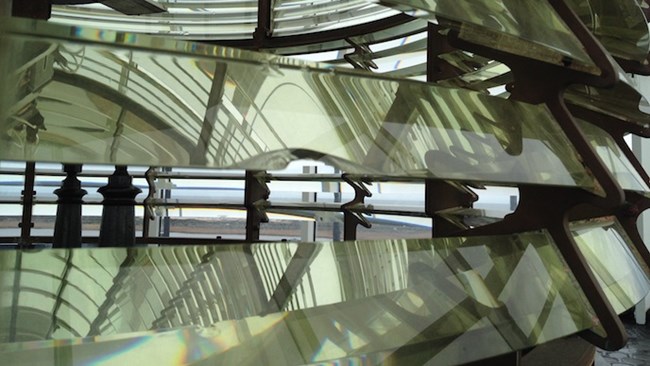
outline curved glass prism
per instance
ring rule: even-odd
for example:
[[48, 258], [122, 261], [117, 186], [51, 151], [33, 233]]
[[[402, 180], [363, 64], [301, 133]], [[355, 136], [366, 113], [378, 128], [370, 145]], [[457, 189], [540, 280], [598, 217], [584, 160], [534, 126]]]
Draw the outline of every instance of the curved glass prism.
[[622, 69], [618, 68], [620, 81], [612, 88], [605, 89], [582, 85], [571, 85], [563, 95], [567, 103], [576, 105], [589, 110], [613, 117], [624, 123], [631, 124], [641, 128], [634, 132], [646, 137], [650, 137], [650, 105], [645, 91], [639, 87], [635, 79], [644, 79], [648, 78], [647, 76], [635, 75], [634, 79], [630, 78]]
[[555, 11], [547, 1], [530, 1], [508, 0], [499, 1], [485, 0], [435, 0], [431, 1], [381, 0], [371, 0], [386, 6], [394, 8], [416, 17], [420, 17], [457, 29], [461, 39], [488, 47], [589, 73], [597, 75], [601, 72], [585, 51], [582, 44]]
[[615, 311], [619, 314], [633, 307], [650, 293], [650, 282], [647, 275], [639, 265], [643, 260], [636, 258], [632, 250], [633, 244], [615, 217], [604, 217], [585, 221], [570, 223], [570, 229], [577, 244], [595, 275], [607, 298], [612, 305]]
[[[346, 49], [350, 49], [354, 46], [348, 41], [352, 41], [358, 44], [374, 44], [382, 42], [387, 42], [425, 32], [428, 24], [425, 20], [417, 19], [387, 28], [342, 39], [331, 40], [314, 43], [295, 45], [283, 45], [277, 48], [271, 49], [262, 49], [262, 51], [275, 54], [290, 55], [298, 55], [307, 56], [307, 54], [332, 51], [338, 51]], [[343, 63], [345, 60], [337, 57], [336, 61]], [[314, 57], [309, 54], [308, 59]], [[392, 46], [397, 49], [398, 45]], [[395, 51], [396, 56], [399, 53]], [[341, 55], [336, 56], [341, 57]]]
[[319, 0], [314, 1], [294, 0], [274, 0], [272, 4], [272, 34], [277, 37], [289, 35], [304, 34], [343, 28], [387, 18], [400, 13], [394, 10], [372, 4], [364, 0], [329, 0], [325, 1]]
[[77, 26], [96, 27], [106, 30], [137, 32], [182, 38], [201, 39], [250, 39], [257, 25], [258, 12], [257, 1], [241, 0], [230, 1], [210, 0], [197, 1], [193, 0], [149, 0], [166, 9], [166, 12], [151, 14], [140, 15], [136, 17], [127, 15], [98, 3], [78, 5], [54, 5], [52, 11], [51, 22]]
[[0, 159], [158, 166], [194, 166], [259, 170], [282, 168], [292, 160], [307, 159], [320, 160], [349, 173], [446, 179], [512, 185], [519, 183], [578, 186], [601, 195], [601, 187], [583, 165], [575, 149], [544, 105], [532, 105], [460, 89], [454, 89], [342, 69], [337, 69], [245, 51], [135, 35], [56, 26], [47, 23], [6, 20], [0, 26], [2, 49], [0, 63], [6, 72], [0, 75], [4, 106], [0, 106], [0, 140], [5, 143]]
[[650, 192], [650, 188], [629, 160], [621, 148], [607, 132], [595, 125], [577, 118], [576, 119], [582, 131], [600, 158], [619, 184], [623, 189], [646, 193]]
[[650, 35], [648, 27], [648, 22], [638, 0], [571, 0], [566, 2], [576, 12], [582, 21], [611, 54], [624, 59], [645, 62], [650, 51]]
[[[196, 40], [251, 40], [258, 25], [258, 1], [240, 0], [229, 1], [215, 0], [149, 0], [167, 11], [161, 13], [145, 14], [133, 17], [99, 3], [75, 5], [53, 5], [51, 21], [59, 24], [96, 27], [107, 30], [144, 33]], [[272, 2], [271, 29], [274, 37], [318, 32], [341, 28], [388, 18], [399, 12], [359, 0], [314, 1], [278, 0]]]
[[0, 340], [0, 358], [17, 366], [57, 360], [57, 365], [115, 362], [136, 357], [150, 360], [173, 353], [180, 364], [235, 364], [243, 362], [270, 365], [285, 365], [372, 360], [395, 364], [419, 364], [454, 365], [508, 353], [588, 329], [596, 325], [593, 311], [546, 231], [501, 236], [327, 243], [287, 243], [118, 249], [86, 249], [30, 251], [0, 251]]

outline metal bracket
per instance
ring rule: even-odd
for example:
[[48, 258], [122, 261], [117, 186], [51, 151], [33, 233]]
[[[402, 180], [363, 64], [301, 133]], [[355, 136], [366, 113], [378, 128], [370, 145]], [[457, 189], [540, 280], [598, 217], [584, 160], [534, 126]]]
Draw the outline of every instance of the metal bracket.
[[362, 213], [356, 210], [353, 210], [353, 208], [364, 205], [366, 196], [371, 198], [372, 194], [365, 185], [372, 185], [370, 178], [363, 176], [354, 176], [347, 174], [342, 174], [342, 180], [349, 184], [354, 189], [355, 193], [354, 199], [342, 205], [341, 208], [344, 214], [344, 240], [356, 240], [356, 229], [358, 225], [368, 228], [372, 228], [372, 224], [364, 217]]
[[371, 69], [378, 69], [378, 67], [373, 60], [374, 55], [372, 51], [367, 44], [361, 44], [349, 38], [344, 39], [354, 47], [354, 52], [344, 55], [344, 59], [356, 69], [362, 69], [367, 71], [371, 71]]
[[157, 167], [149, 167], [145, 173], [145, 178], [147, 183], [148, 189], [147, 195], [143, 201], [144, 210], [143, 231], [143, 237], [149, 237], [149, 230], [151, 222], [155, 220], [156, 214], [153, 209], [151, 203], [154, 198], [155, 200], [156, 188], [155, 180], [157, 176]]
[[261, 223], [270, 222], [266, 211], [270, 205], [268, 199], [270, 195], [270, 190], [267, 183], [270, 181], [270, 175], [265, 171], [246, 171], [245, 176], [245, 195], [244, 204], [247, 210], [246, 229], [246, 242], [251, 242], [258, 241], [260, 236], [260, 229]]
[[460, 207], [471, 208], [478, 199], [477, 195], [467, 187], [459, 183], [428, 179], [425, 182], [425, 213], [433, 220], [432, 233], [432, 237], [441, 237], [448, 236], [455, 232], [463, 230], [452, 223], [436, 214], [440, 211]]

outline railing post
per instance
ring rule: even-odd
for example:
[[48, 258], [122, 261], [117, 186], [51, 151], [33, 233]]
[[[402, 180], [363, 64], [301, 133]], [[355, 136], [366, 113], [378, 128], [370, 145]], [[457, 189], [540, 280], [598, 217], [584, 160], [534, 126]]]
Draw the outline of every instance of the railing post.
[[62, 182], [62, 187], [53, 192], [58, 196], [57, 205], [57, 211], [54, 231], [53, 248], [66, 248], [81, 247], [82, 239], [82, 208], [83, 198], [88, 192], [81, 188], [81, 183], [77, 178], [77, 174], [82, 171], [82, 165], [70, 164], [64, 164], [63, 169], [66, 173], [66, 177]]
[[104, 197], [102, 218], [99, 237], [99, 247], [131, 247], [135, 245], [135, 197], [142, 191], [132, 184], [132, 178], [129, 174], [126, 166], [116, 166], [115, 172], [109, 177], [109, 181], [107, 185], [99, 188], [98, 191]]

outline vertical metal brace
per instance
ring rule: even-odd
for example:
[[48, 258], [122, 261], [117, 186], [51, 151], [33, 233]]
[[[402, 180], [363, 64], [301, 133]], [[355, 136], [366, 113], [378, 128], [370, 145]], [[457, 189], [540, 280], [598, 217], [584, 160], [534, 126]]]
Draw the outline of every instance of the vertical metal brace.
[[19, 226], [21, 229], [21, 234], [19, 244], [19, 248], [24, 248], [32, 246], [31, 239], [31, 230], [34, 225], [32, 221], [32, 217], [34, 201], [34, 197], [36, 193], [34, 190], [35, 180], [35, 162], [27, 162], [26, 165], [24, 179], [24, 186], [21, 193], [22, 209], [22, 218]]
[[269, 220], [266, 211], [269, 205], [268, 199], [270, 195], [270, 190], [267, 183], [271, 180], [268, 173], [264, 171], [246, 171], [245, 176], [245, 194], [244, 203], [247, 212], [246, 225], [246, 242], [251, 242], [258, 241], [260, 237], [260, 231], [261, 223], [267, 223]]
[[360, 212], [351, 210], [355, 207], [364, 205], [366, 197], [371, 197], [372, 193], [367, 189], [366, 184], [370, 185], [372, 184], [369, 178], [360, 176], [354, 177], [344, 173], [341, 178], [355, 190], [355, 196], [353, 200], [342, 205], [341, 209], [344, 215], [344, 240], [356, 240], [357, 226], [361, 225], [367, 228], [372, 228], [371, 224]]
[[273, 30], [273, 18], [274, 0], [258, 0], [258, 13], [257, 26], [253, 34], [254, 43], [255, 43], [254, 49], [261, 49], [272, 36]]
[[[473, 202], [477, 201], [478, 197], [470, 191], [461, 186], [444, 181], [425, 179], [425, 211], [428, 216], [432, 218], [432, 237], [448, 236], [450, 233], [459, 231], [459, 228], [450, 223], [436, 214], [439, 211], [455, 207], [472, 207]], [[429, 23], [427, 29], [427, 82], [434, 82], [454, 77], [459, 75], [460, 71], [438, 56], [456, 50], [449, 44], [447, 36], [440, 33], [440, 26]]]
[[428, 23], [427, 30], [427, 72], [426, 76], [429, 83], [452, 78], [460, 75], [462, 73], [458, 69], [439, 57], [439, 56], [456, 50], [454, 47], [450, 46], [446, 35], [440, 33], [441, 27], [432, 23]]

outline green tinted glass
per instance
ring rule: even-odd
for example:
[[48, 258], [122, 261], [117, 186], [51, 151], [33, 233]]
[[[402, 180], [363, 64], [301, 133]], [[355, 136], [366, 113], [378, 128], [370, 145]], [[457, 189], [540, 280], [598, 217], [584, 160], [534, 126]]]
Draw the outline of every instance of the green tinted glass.
[[[127, 249], [91, 249], [26, 251], [0, 251], [0, 281], [3, 303], [0, 327], [0, 357], [11, 365], [133, 362], [138, 359], [151, 360], [172, 354], [179, 363], [234, 364], [243, 362], [272, 365], [285, 365], [367, 359], [399, 364], [460, 364], [524, 348], [593, 327], [593, 313], [547, 233], [539, 232], [505, 236], [416, 240], [371, 241], [307, 244], [286, 243]], [[491, 338], [489, 346], [477, 340]]]
[[650, 134], [650, 107], [642, 89], [637, 86], [635, 79], [642, 80], [641, 85], [647, 77], [636, 75], [634, 79], [630, 79], [622, 70], [619, 70], [620, 80], [613, 88], [604, 89], [580, 85], [574, 85], [568, 88], [564, 96], [567, 103], [577, 105], [583, 108], [613, 117], [627, 123], [633, 124], [641, 127], [648, 131], [647, 134]]
[[[156, 34], [178, 38], [199, 39], [249, 39], [255, 30], [258, 14], [258, 6], [257, 1], [247, 0], [234, 0], [225, 2], [217, 0], [133, 0], [129, 1], [115, 0], [98, 2], [82, 1], [57, 1], [68, 5], [53, 5], [50, 21], [70, 25], [97, 27], [107, 30], [125, 30], [133, 32]], [[166, 11], [160, 12], [146, 12], [139, 16], [127, 15], [131, 10], [138, 10], [138, 4], [154, 3]]]
[[272, 5], [272, 28], [274, 36], [282, 36], [317, 32], [353, 26], [389, 17], [398, 14], [395, 10], [371, 4], [364, 0], [339, 0], [317, 1], [287, 0], [273, 0]]
[[436, 212], [436, 216], [443, 218], [460, 229], [470, 229], [495, 223], [502, 220], [504, 216], [512, 212], [509, 211], [492, 209], [488, 210], [484, 209], [468, 208], [464, 208], [454, 208]]
[[650, 51], [650, 39], [647, 20], [637, 0], [571, 0], [566, 3], [577, 13], [582, 21], [611, 54], [625, 59], [645, 62]]
[[547, 1], [530, 1], [508, 0], [497, 1], [489, 0], [436, 0], [432, 1], [376, 0], [376, 2], [401, 10], [409, 14], [454, 27], [460, 31], [459, 37], [471, 42], [550, 63], [567, 66], [574, 69], [596, 74], [600, 72], [583, 48], [581, 43]]
[[630, 249], [633, 245], [622, 227], [614, 217], [607, 217], [587, 221], [571, 223], [570, 228], [579, 247], [586, 259], [614, 309], [619, 314], [633, 307], [650, 292], [650, 283], [647, 276], [639, 266], [638, 262]]
[[580, 127], [600, 158], [613, 175], [620, 186], [624, 189], [642, 192], [646, 192], [650, 190], [647, 184], [639, 174], [619, 146], [613, 139], [610, 134], [593, 124], [577, 118]]
[[522, 183], [577, 186], [599, 193], [600, 188], [545, 106], [510, 101], [470, 91], [387, 78], [351, 70], [317, 68], [312, 65], [261, 54], [148, 37], [55, 26], [39, 22], [3, 21], [1, 63], [8, 71], [0, 76], [5, 91], [1, 138], [6, 147], [0, 150], [0, 159], [166, 166], [193, 166], [252, 169], [278, 169], [297, 159], [322, 160], [347, 172], [383, 176], [409, 176], [509, 184]]
[[[474, 70], [464, 70], [463, 74], [453, 78], [439, 81], [436, 84], [453, 87], [459, 87], [472, 90], [483, 91], [488, 91], [488, 89], [499, 86], [503, 86], [512, 81], [513, 77], [508, 67], [504, 64], [495, 61], [491, 61]], [[440, 57], [449, 62], [451, 54], [447, 54]], [[455, 66], [457, 64], [449, 63]]]
[[[345, 49], [347, 48], [352, 49], [353, 47], [349, 41], [352, 41], [358, 44], [373, 44], [381, 42], [385, 42], [410, 35], [426, 31], [427, 27], [427, 23], [425, 20], [415, 19], [410, 21], [388, 28], [369, 33], [352, 36], [346, 39], [337, 39], [315, 43], [311, 43], [299, 45], [288, 45], [273, 49], [263, 49], [267, 52], [280, 54], [303, 55], [311, 53], [322, 52]], [[340, 56], [337, 51], [337, 55], [332, 57], [337, 60]], [[342, 59], [338, 59], [339, 62], [345, 62]]]

